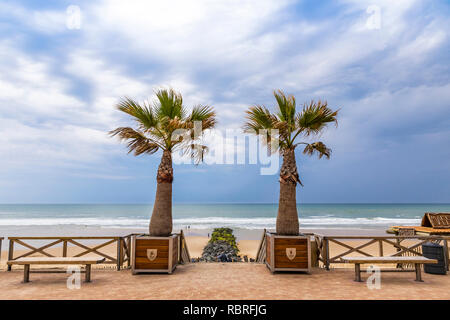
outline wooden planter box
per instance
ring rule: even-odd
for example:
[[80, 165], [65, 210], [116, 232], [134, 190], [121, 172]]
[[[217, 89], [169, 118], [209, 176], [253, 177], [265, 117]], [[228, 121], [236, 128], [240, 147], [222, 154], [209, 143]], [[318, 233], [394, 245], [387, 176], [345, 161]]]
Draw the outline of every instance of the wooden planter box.
[[272, 273], [278, 271], [295, 271], [310, 272], [311, 268], [311, 249], [310, 238], [307, 236], [283, 236], [267, 232], [266, 235], [266, 264]]
[[180, 235], [176, 234], [166, 237], [155, 237], [143, 235], [134, 235], [132, 238], [132, 244], [131, 265], [133, 274], [144, 273], [172, 273], [179, 261], [179, 245]]

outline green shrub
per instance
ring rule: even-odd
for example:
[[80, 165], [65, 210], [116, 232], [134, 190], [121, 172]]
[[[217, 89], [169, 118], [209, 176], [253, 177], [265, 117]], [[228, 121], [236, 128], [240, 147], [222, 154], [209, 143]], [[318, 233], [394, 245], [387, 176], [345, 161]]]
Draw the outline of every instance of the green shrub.
[[232, 229], [223, 227], [224, 228], [215, 228], [212, 233], [211, 238], [208, 243], [212, 243], [220, 240], [225, 241], [238, 251], [239, 251], [237, 245], [235, 236], [233, 235], [233, 231]]

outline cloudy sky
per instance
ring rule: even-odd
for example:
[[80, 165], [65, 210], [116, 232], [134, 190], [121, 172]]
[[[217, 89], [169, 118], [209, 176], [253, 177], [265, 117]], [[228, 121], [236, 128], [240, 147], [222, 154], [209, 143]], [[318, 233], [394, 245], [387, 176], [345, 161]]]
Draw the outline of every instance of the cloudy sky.
[[[156, 170], [160, 154], [144, 157], [127, 156], [125, 146], [106, 134], [115, 127], [134, 124], [113, 107], [125, 95], [141, 100], [153, 98], [154, 89], [169, 86], [181, 91], [187, 107], [199, 103], [213, 105], [218, 112], [220, 130], [241, 128], [245, 109], [254, 104], [275, 105], [271, 90], [280, 88], [296, 96], [299, 105], [312, 99], [326, 99], [332, 108], [341, 108], [338, 128], [330, 128], [320, 137], [333, 151], [332, 160], [306, 158], [298, 151], [298, 164], [304, 187], [298, 187], [298, 202], [385, 202], [450, 202], [450, 6], [448, 1], [391, 0], [281, 1], [264, 0], [194, 1], [125, 1], [115, 0], [93, 1], [0, 1], [0, 203], [152, 203], [154, 198]], [[277, 175], [260, 175], [260, 164], [196, 166], [175, 165], [174, 202], [278, 202]]]

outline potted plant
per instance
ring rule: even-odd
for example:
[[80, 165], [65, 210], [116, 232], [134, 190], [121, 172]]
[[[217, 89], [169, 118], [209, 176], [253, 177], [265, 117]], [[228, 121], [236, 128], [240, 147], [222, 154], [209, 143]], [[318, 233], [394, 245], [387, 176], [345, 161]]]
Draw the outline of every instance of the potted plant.
[[[111, 136], [116, 136], [123, 140], [128, 142], [129, 153], [133, 152], [135, 156], [146, 154], [153, 154], [162, 150], [162, 155], [156, 178], [157, 182], [156, 195], [150, 222], [148, 235], [138, 236], [133, 237], [132, 244], [132, 267], [133, 273], [142, 272], [166, 272], [171, 273], [177, 265], [179, 245], [178, 235], [172, 233], [172, 188], [173, 178], [172, 153], [180, 150], [190, 154], [197, 164], [202, 161], [207, 148], [200, 143], [203, 130], [212, 129], [216, 123], [216, 116], [212, 107], [199, 105], [194, 107], [189, 114], [184, 106], [181, 94], [171, 89], [161, 89], [156, 91], [156, 99], [153, 104], [147, 101], [141, 104], [130, 98], [125, 98], [118, 103], [117, 108], [130, 116], [135, 120], [137, 125], [135, 129], [128, 127], [120, 127], [109, 132]], [[194, 131], [201, 129], [200, 133]]]
[[303, 147], [303, 154], [310, 155], [317, 154], [319, 158], [325, 157], [330, 158], [331, 150], [321, 141], [313, 142], [299, 141], [301, 137], [310, 139], [320, 134], [329, 123], [337, 123], [338, 110], [334, 111], [328, 108], [327, 102], [318, 101], [305, 104], [302, 110], [297, 113], [295, 96], [285, 95], [280, 89], [273, 92], [277, 103], [277, 109], [275, 113], [271, 113], [266, 107], [257, 105], [249, 108], [246, 112], [246, 122], [243, 130], [259, 135], [264, 133], [269, 153], [280, 152], [283, 158], [279, 180], [280, 188], [278, 212], [276, 222], [276, 233], [266, 233], [266, 263], [271, 271], [309, 271], [311, 266], [309, 237], [299, 235], [299, 224], [296, 197], [296, 189], [297, 183], [301, 184], [296, 163], [295, 149], [299, 146]]

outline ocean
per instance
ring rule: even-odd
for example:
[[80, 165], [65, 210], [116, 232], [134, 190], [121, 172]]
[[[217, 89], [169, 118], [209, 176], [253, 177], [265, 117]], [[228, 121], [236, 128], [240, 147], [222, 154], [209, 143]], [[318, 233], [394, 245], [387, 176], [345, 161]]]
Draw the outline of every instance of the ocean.
[[[4, 229], [10, 227], [81, 226], [88, 226], [104, 228], [147, 228], [153, 205], [137, 204], [38, 204], [21, 205], [0, 205], [0, 227]], [[424, 212], [450, 212], [450, 204], [299, 204], [298, 208], [300, 225], [302, 229], [346, 228], [361, 229], [385, 228], [395, 225], [419, 225]], [[191, 229], [210, 229], [216, 227], [227, 227], [243, 229], [274, 229], [277, 210], [277, 204], [173, 204], [173, 211], [174, 230], [185, 228], [189, 225]]]

